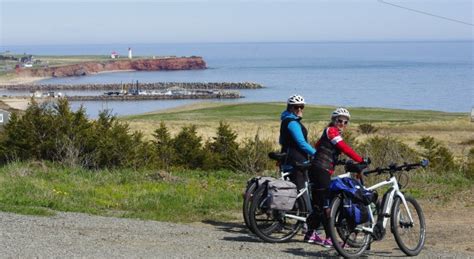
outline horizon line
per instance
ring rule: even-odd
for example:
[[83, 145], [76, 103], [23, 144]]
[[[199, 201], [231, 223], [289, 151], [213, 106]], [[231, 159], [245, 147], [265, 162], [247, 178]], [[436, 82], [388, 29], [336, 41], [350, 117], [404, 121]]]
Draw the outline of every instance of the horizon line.
[[50, 43], [28, 44], [11, 44], [7, 45], [1, 44], [0, 47], [2, 48], [16, 46], [47, 46], [70, 45], [122, 45], [145, 44], [190, 44], [281, 44], [296, 43], [303, 44], [326, 43], [394, 43], [413, 43], [420, 42], [418, 43], [429, 42], [474, 42], [474, 39], [470, 38], [465, 39], [411, 39], [389, 40], [376, 40], [378, 39], [370, 40], [307, 40], [285, 41], [200, 41], [166, 42], [132, 42], [134, 43], [117, 42], [103, 43], [105, 42], [97, 43]]

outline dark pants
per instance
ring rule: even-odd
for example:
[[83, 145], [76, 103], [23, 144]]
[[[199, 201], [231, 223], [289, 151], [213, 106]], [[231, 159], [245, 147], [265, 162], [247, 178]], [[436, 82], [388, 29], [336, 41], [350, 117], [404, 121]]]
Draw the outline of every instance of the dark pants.
[[311, 230], [317, 229], [322, 223], [326, 233], [326, 237], [329, 237], [328, 225], [329, 195], [329, 186], [331, 179], [331, 177], [328, 171], [321, 168], [313, 165], [309, 172], [309, 178], [312, 185], [312, 199], [313, 213], [309, 216], [307, 220], [308, 228]]
[[[307, 162], [308, 161], [308, 157], [293, 149], [289, 149], [288, 151], [287, 164], [291, 164], [289, 165], [295, 166], [296, 162], [301, 163]], [[289, 177], [292, 182], [295, 183], [298, 189], [299, 190], [305, 187], [305, 179], [304, 174], [303, 172], [299, 170], [295, 170], [295, 171], [291, 173]]]

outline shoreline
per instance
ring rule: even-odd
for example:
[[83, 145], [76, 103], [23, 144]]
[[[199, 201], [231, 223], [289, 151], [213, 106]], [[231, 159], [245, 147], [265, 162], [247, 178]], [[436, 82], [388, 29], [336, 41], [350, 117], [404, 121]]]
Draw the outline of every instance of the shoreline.
[[29, 84], [35, 84], [39, 81], [52, 78], [53, 77], [21, 77], [7, 78], [9, 79], [0, 76], [0, 86], [16, 85]]

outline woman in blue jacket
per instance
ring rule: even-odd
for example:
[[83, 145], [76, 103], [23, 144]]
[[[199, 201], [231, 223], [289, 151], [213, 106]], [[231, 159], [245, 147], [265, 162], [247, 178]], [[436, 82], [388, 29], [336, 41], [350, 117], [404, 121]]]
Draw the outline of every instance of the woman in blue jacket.
[[[293, 165], [297, 162], [302, 163], [309, 162], [309, 158], [315, 155], [316, 151], [308, 142], [307, 136], [308, 134], [307, 130], [301, 122], [303, 116], [303, 112], [305, 101], [303, 97], [299, 95], [293, 95], [287, 99], [287, 106], [286, 110], [282, 112], [281, 116], [280, 137], [279, 142], [282, 148], [281, 151], [287, 154], [286, 164]], [[302, 172], [295, 172], [289, 177], [297, 186], [299, 190], [304, 187], [304, 178]]]

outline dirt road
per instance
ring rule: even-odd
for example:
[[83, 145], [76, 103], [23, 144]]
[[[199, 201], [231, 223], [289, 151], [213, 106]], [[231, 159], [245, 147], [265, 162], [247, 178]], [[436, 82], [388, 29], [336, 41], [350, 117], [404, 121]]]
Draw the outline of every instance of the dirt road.
[[[17, 258], [32, 257], [46, 258], [51, 257], [98, 257], [102, 258], [123, 257], [195, 258], [204, 257], [252, 258], [324, 257], [337, 255], [334, 250], [301, 242], [303, 236], [297, 235], [292, 242], [281, 244], [272, 244], [264, 243], [248, 233], [243, 224], [239, 222], [204, 222], [189, 224], [176, 224], [152, 221], [113, 218], [74, 213], [59, 213], [53, 217], [45, 217], [27, 216], [8, 213], [0, 213], [0, 258], [13, 257]], [[453, 210], [448, 208], [445, 212], [427, 211], [427, 240], [425, 248], [419, 257], [424, 258], [440, 257], [461, 258], [474, 257], [474, 248], [471, 235], [474, 225], [473, 208], [460, 208]], [[404, 256], [391, 236], [384, 241], [373, 244], [372, 251], [368, 252], [368, 256], [381, 257]]]

